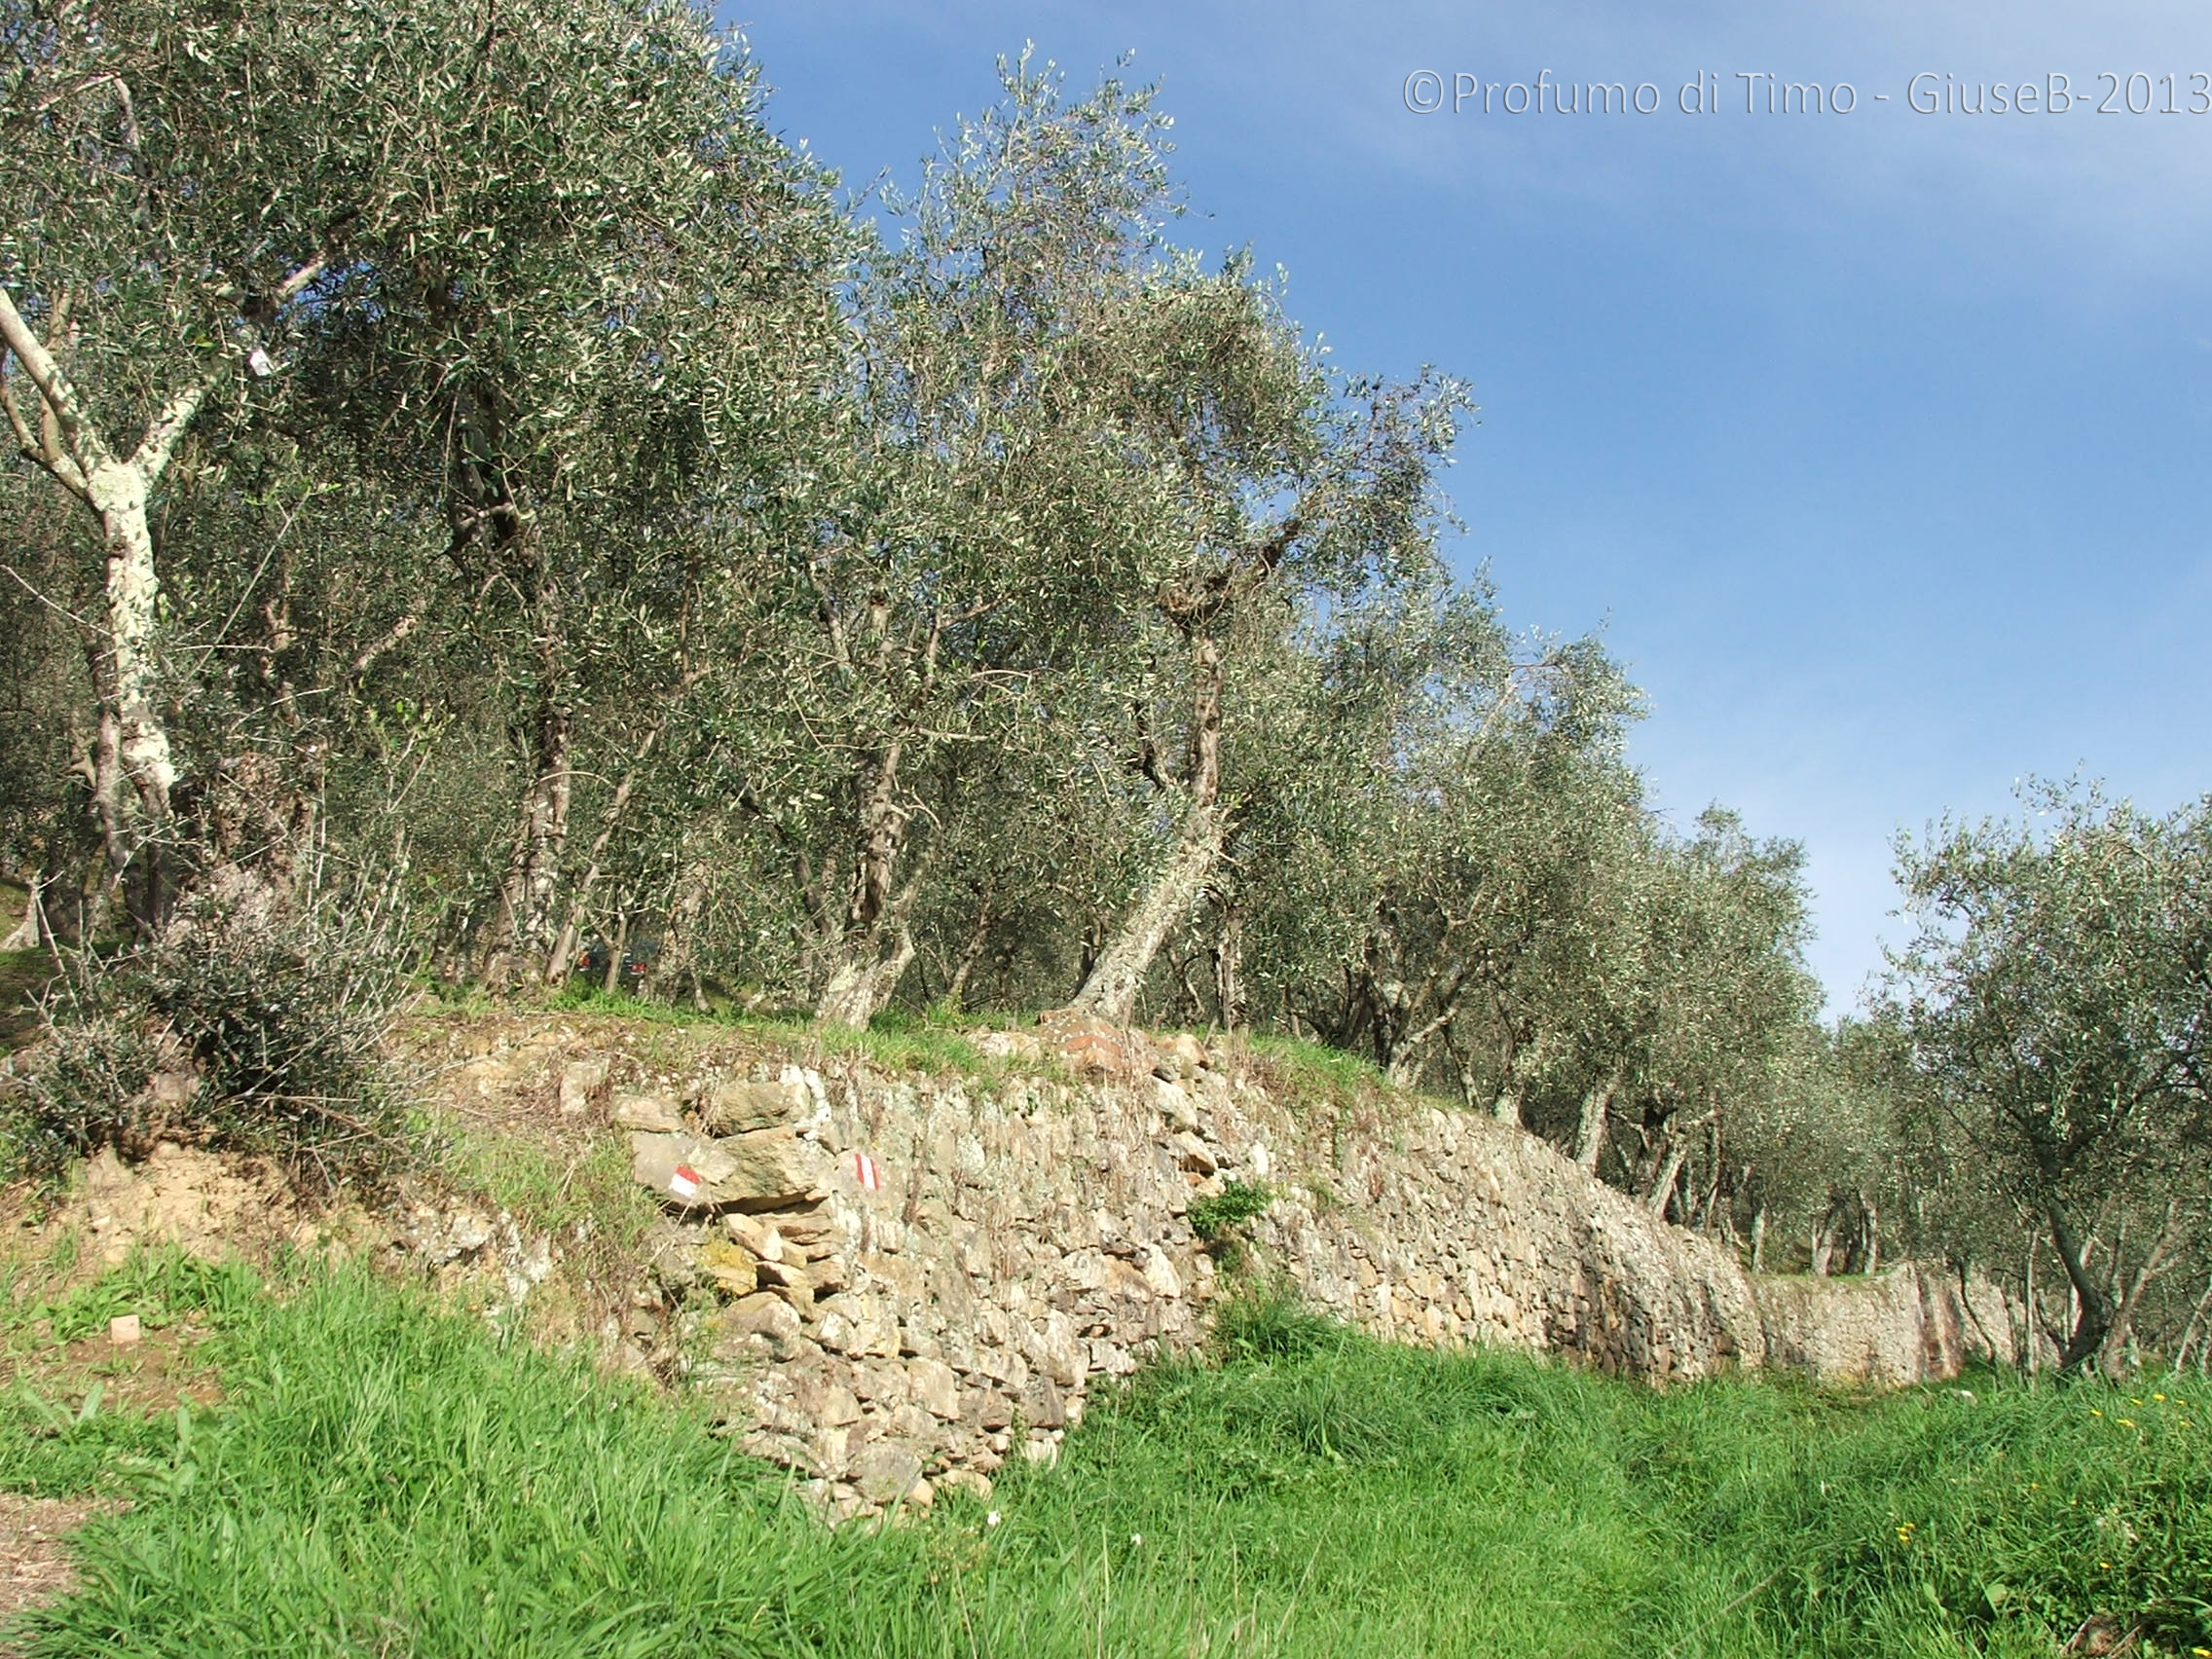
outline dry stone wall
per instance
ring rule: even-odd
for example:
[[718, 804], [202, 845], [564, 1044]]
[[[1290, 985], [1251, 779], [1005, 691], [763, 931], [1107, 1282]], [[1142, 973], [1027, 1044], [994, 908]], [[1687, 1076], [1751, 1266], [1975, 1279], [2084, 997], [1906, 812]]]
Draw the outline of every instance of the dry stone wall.
[[[697, 1375], [733, 1401], [729, 1414], [750, 1448], [804, 1472], [823, 1500], [846, 1511], [929, 1499], [947, 1484], [981, 1488], [1007, 1457], [1051, 1458], [1097, 1382], [1198, 1340], [1225, 1276], [1190, 1224], [1190, 1205], [1235, 1179], [1267, 1184], [1274, 1201], [1245, 1229], [1260, 1266], [1287, 1275], [1315, 1304], [1384, 1339], [1429, 1344], [1506, 1343], [1660, 1382], [1764, 1366], [1887, 1385], [1950, 1376], [1973, 1354], [2007, 1359], [2009, 1326], [1994, 1293], [1908, 1266], [1871, 1279], [1806, 1281], [1754, 1277], [1712, 1241], [1667, 1226], [1518, 1129], [1402, 1097], [1346, 1106], [1278, 1099], [1252, 1068], [1187, 1036], [1159, 1040], [1075, 1019], [1032, 1033], [985, 1033], [975, 1040], [1008, 1068], [990, 1081], [889, 1075], [856, 1063], [815, 1067], [761, 1058], [747, 1069], [613, 1091], [606, 1108], [666, 1215], [657, 1241], [663, 1282], [713, 1307]], [[566, 1104], [608, 1092], [608, 1060], [588, 1053], [558, 1062], [551, 1091]]]

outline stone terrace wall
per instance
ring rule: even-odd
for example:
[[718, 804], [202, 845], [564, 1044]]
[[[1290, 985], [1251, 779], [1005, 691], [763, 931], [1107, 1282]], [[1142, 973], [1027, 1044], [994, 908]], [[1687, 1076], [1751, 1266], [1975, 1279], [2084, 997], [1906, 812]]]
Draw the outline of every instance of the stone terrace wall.
[[1428, 1344], [1505, 1343], [1660, 1382], [1767, 1366], [1885, 1385], [1950, 1377], [1970, 1355], [2009, 1358], [2003, 1304], [1978, 1286], [1970, 1309], [1955, 1282], [1907, 1266], [1872, 1279], [1807, 1281], [1753, 1277], [1713, 1242], [1666, 1225], [1522, 1131], [1406, 1098], [1289, 1109], [1245, 1067], [1185, 1036], [1158, 1040], [1076, 1022], [976, 1039], [1009, 1063], [1007, 1076], [981, 1083], [756, 1060], [747, 1070], [624, 1083], [604, 1054], [555, 1055], [544, 1087], [571, 1111], [602, 1111], [631, 1134], [637, 1177], [660, 1196], [667, 1217], [657, 1243], [662, 1282], [716, 1305], [704, 1380], [724, 1387], [749, 1448], [806, 1472], [822, 1499], [847, 1512], [983, 1483], [1007, 1456], [1051, 1457], [1097, 1378], [1126, 1375], [1148, 1354], [1198, 1341], [1223, 1277], [1186, 1220], [1190, 1202], [1234, 1177], [1266, 1182], [1278, 1197], [1248, 1231], [1261, 1265], [1287, 1273], [1312, 1301], [1381, 1338]]

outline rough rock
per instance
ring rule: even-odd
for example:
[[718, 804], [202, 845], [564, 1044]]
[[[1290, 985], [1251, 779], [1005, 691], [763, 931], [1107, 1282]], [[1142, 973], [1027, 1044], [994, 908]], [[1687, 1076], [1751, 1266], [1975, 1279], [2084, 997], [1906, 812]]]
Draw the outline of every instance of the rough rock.
[[934, 1416], [948, 1421], [957, 1420], [961, 1415], [957, 1375], [950, 1366], [940, 1360], [918, 1357], [907, 1364], [907, 1373], [913, 1397]]
[[1204, 1044], [1197, 1037], [1188, 1033], [1171, 1033], [1157, 1039], [1157, 1046], [1161, 1053], [1176, 1061], [1182, 1077], [1191, 1077], [1210, 1064], [1210, 1056]]
[[736, 1302], [720, 1318], [720, 1330], [724, 1338], [763, 1337], [780, 1356], [795, 1351], [804, 1339], [804, 1328], [798, 1314], [788, 1302], [767, 1292], [759, 1292]]
[[906, 1442], [882, 1440], [866, 1447], [853, 1459], [853, 1478], [863, 1496], [873, 1503], [887, 1504], [904, 1497], [922, 1478], [926, 1458], [922, 1449]]
[[721, 1218], [723, 1228], [728, 1237], [757, 1260], [770, 1263], [782, 1263], [785, 1259], [785, 1244], [781, 1234], [773, 1224], [743, 1212], [729, 1212]]
[[758, 1260], [733, 1243], [717, 1239], [703, 1246], [700, 1253], [702, 1267], [707, 1274], [724, 1294], [736, 1298], [748, 1296], [761, 1286]]
[[631, 1130], [661, 1133], [682, 1134], [684, 1128], [680, 1110], [674, 1100], [658, 1093], [623, 1092], [614, 1095], [610, 1103], [610, 1117], [617, 1126]]
[[1063, 1009], [1040, 1017], [1040, 1036], [1051, 1053], [1079, 1078], [1135, 1084], [1151, 1076], [1157, 1062], [1154, 1052], [1142, 1037], [1095, 1015]]
[[557, 1091], [558, 1108], [564, 1116], [577, 1116], [587, 1112], [607, 1088], [611, 1066], [607, 1055], [587, 1055], [571, 1061], [561, 1069]]
[[[1233, 1175], [1266, 1182], [1273, 1201], [1241, 1231], [1251, 1257], [1316, 1306], [1380, 1338], [1437, 1346], [1505, 1344], [1660, 1382], [1767, 1367], [1884, 1385], [1948, 1377], [1972, 1356], [2010, 1357], [2013, 1313], [1995, 1291], [1905, 1266], [1872, 1279], [1771, 1279], [1749, 1273], [1722, 1244], [1667, 1225], [1518, 1128], [1405, 1096], [1345, 1102], [1280, 1100], [1195, 1036], [1153, 1040], [1079, 1014], [974, 1039], [985, 1051], [1051, 1066], [1050, 1074], [941, 1080], [844, 1063], [834, 1075], [786, 1065], [775, 1083], [726, 1081], [728, 1060], [636, 1090], [682, 1100], [715, 1134], [633, 1131], [635, 1173], [670, 1212], [649, 1237], [657, 1276], [678, 1305], [705, 1290], [735, 1299], [712, 1325], [731, 1428], [746, 1445], [804, 1471], [838, 1514], [907, 1501], [924, 1481], [940, 1493], [967, 1490], [1015, 1456], [1050, 1460], [1096, 1383], [1202, 1340], [1223, 1274], [1186, 1218], [1191, 1200]], [[437, 1247], [495, 1248], [493, 1218], [454, 1219]], [[866, 1150], [884, 1173], [880, 1189], [859, 1185], [852, 1156]], [[679, 1164], [699, 1179], [689, 1196], [670, 1188]], [[571, 1057], [561, 1079], [590, 1075]]]
[[793, 1092], [783, 1085], [749, 1081], [737, 1081], [716, 1084], [702, 1092], [697, 1109], [702, 1126], [712, 1135], [732, 1135], [784, 1124], [803, 1111], [803, 1100], [793, 1101]]
[[1203, 1176], [1214, 1174], [1220, 1165], [1212, 1151], [1199, 1136], [1186, 1129], [1170, 1137], [1169, 1146], [1185, 1169]]
[[786, 1126], [717, 1138], [678, 1133], [632, 1132], [633, 1176], [668, 1205], [681, 1210], [771, 1210], [812, 1201], [826, 1195], [828, 1172], [818, 1151]]

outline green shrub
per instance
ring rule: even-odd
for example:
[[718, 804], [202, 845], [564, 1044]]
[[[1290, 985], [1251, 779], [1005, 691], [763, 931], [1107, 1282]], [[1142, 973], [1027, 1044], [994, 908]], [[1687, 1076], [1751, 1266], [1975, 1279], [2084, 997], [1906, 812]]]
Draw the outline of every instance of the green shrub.
[[1188, 1207], [1187, 1218], [1194, 1233], [1202, 1240], [1211, 1243], [1221, 1240], [1234, 1229], [1263, 1214], [1274, 1198], [1273, 1192], [1267, 1185], [1232, 1179], [1225, 1183], [1221, 1194], [1196, 1199]]
[[271, 1157], [303, 1188], [375, 1187], [390, 1174], [404, 1145], [402, 1102], [381, 1057], [381, 1043], [398, 1004], [402, 983], [380, 940], [363, 928], [324, 914], [253, 921], [198, 913], [184, 917], [160, 940], [118, 957], [80, 956], [42, 1011], [44, 1033], [4, 1108], [14, 1174], [53, 1180], [76, 1159], [108, 1147], [138, 1157], [162, 1139]]
[[164, 1056], [155, 1036], [118, 1011], [74, 1003], [58, 1014], [49, 1009], [43, 1018], [44, 1034], [16, 1086], [0, 1099], [0, 1180], [23, 1177], [56, 1180], [74, 1159], [104, 1146], [138, 1147], [159, 1137], [165, 1115], [148, 1087]]

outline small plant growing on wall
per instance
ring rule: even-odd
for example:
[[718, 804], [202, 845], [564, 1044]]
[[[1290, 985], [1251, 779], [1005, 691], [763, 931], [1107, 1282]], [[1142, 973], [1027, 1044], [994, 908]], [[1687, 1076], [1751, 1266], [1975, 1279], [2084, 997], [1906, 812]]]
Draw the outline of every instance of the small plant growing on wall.
[[1190, 1205], [1186, 1216], [1195, 1234], [1226, 1268], [1236, 1270], [1246, 1265], [1245, 1241], [1238, 1230], [1266, 1211], [1275, 1196], [1267, 1185], [1230, 1179], [1219, 1194], [1196, 1199]]

